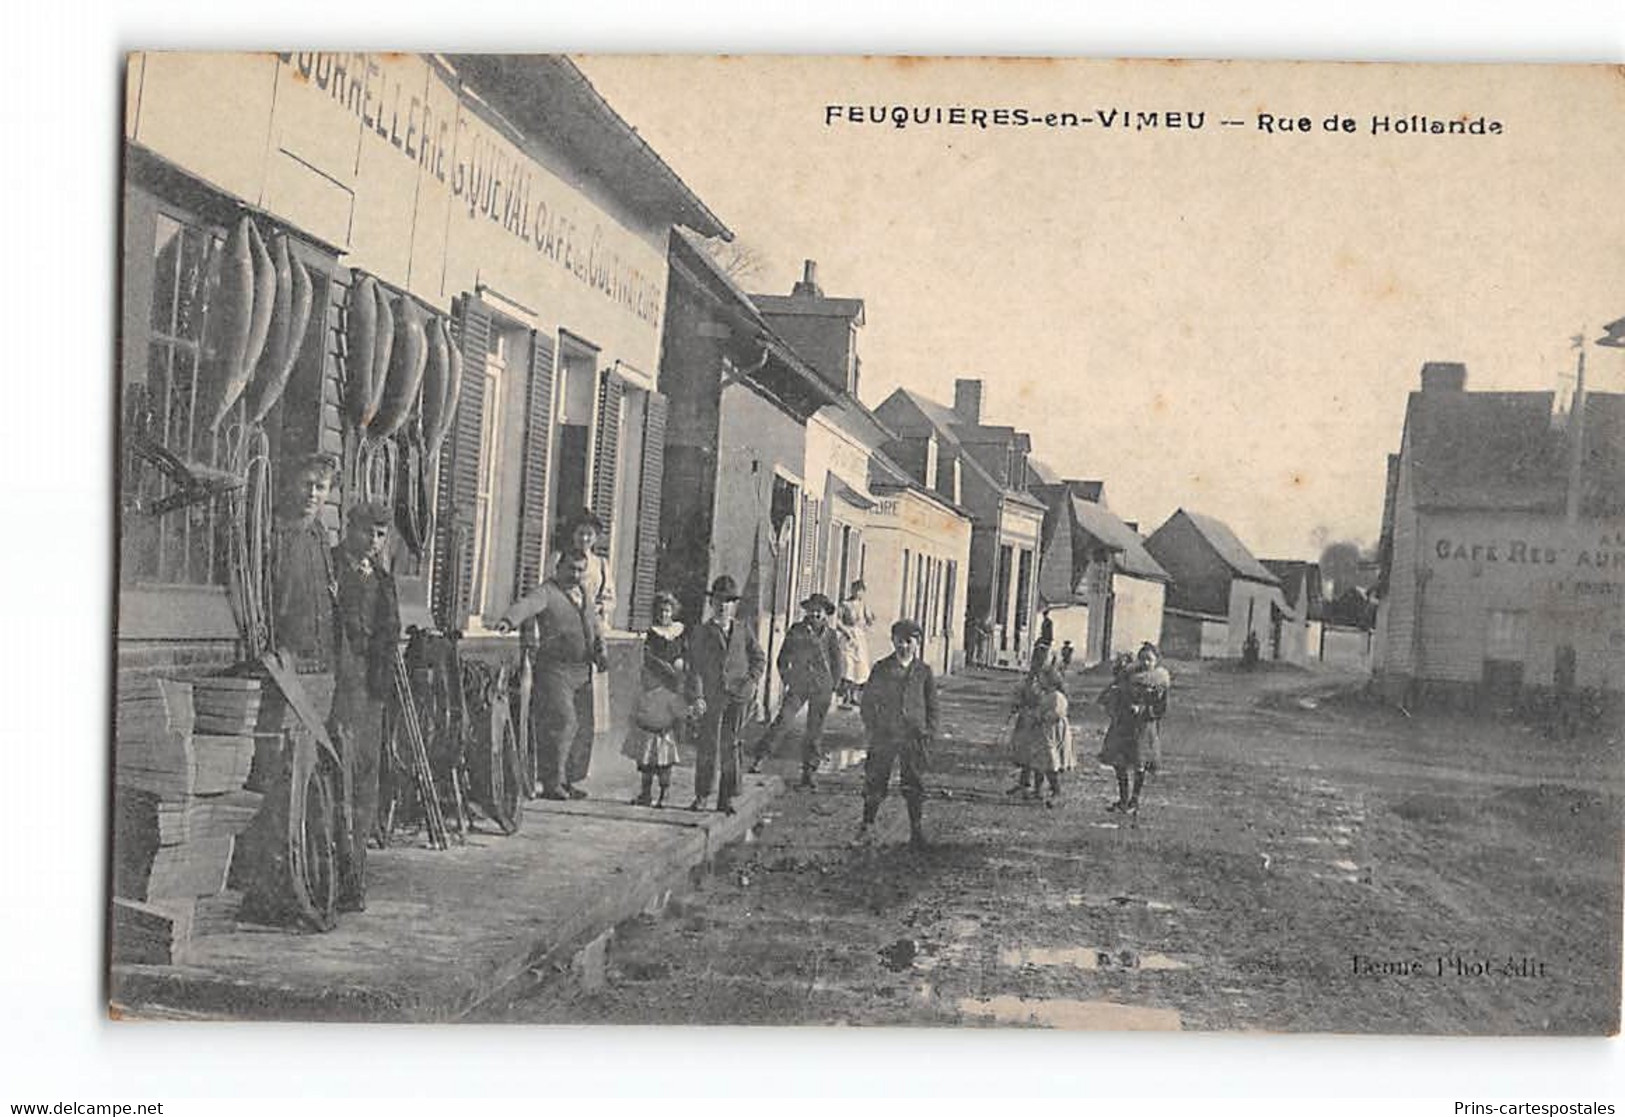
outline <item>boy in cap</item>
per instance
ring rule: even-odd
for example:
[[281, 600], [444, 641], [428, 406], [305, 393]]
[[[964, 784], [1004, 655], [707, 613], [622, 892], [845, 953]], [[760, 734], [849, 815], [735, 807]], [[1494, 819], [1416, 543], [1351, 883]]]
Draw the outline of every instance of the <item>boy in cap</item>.
[[733, 813], [732, 799], [738, 794], [741, 753], [740, 731], [755, 702], [756, 690], [766, 670], [766, 657], [750, 624], [735, 620], [740, 594], [734, 579], [725, 574], [716, 578], [709, 591], [710, 617], [688, 635], [689, 697], [699, 704], [694, 798], [688, 809], [702, 811], [719, 774], [717, 810], [726, 813]]
[[923, 636], [920, 625], [906, 618], [893, 624], [891, 633], [894, 651], [874, 666], [864, 691], [860, 710], [869, 745], [865, 766], [863, 819], [858, 838], [866, 841], [887, 792], [893, 766], [900, 766], [901, 793], [909, 815], [911, 843], [917, 846], [927, 845], [922, 826], [924, 790], [923, 779], [928, 749], [937, 732], [938, 712], [933, 670], [919, 657]]
[[800, 603], [805, 616], [789, 628], [776, 662], [786, 687], [779, 712], [755, 748], [751, 771], [758, 771], [786, 730], [789, 723], [805, 705], [807, 709], [807, 725], [802, 747], [802, 770], [800, 787], [815, 789], [814, 773], [823, 761], [822, 740], [825, 718], [832, 701], [836, 682], [841, 674], [842, 656], [839, 639], [829, 620], [836, 610], [833, 602], [823, 593], [814, 593]]
[[367, 841], [373, 831], [378, 803], [384, 706], [393, 693], [395, 656], [401, 631], [396, 586], [386, 560], [392, 511], [381, 502], [359, 504], [349, 510], [343, 539], [332, 555], [336, 580], [337, 620], [334, 699], [330, 718], [343, 763], [346, 800], [350, 805], [351, 826], [338, 842], [340, 910], [363, 910], [365, 905]]

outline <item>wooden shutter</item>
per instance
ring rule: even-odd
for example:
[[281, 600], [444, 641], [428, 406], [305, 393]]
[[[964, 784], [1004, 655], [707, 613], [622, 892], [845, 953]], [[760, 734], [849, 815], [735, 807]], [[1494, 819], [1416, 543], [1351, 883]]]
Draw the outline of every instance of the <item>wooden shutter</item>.
[[801, 512], [802, 518], [799, 563], [800, 580], [799, 592], [803, 597], [817, 590], [816, 575], [816, 555], [818, 547], [818, 502], [813, 498], [804, 494], [802, 498]]
[[615, 500], [619, 454], [620, 423], [623, 386], [619, 377], [607, 369], [601, 376], [599, 395], [598, 423], [593, 460], [592, 510], [606, 527], [598, 542], [598, 550], [607, 556], [614, 532]]
[[471, 599], [473, 551], [484, 407], [485, 374], [491, 324], [491, 312], [475, 298], [465, 295], [453, 316], [453, 342], [459, 346], [464, 365], [455, 421], [442, 449], [439, 482], [439, 528], [436, 541], [435, 612], [439, 624], [448, 631], [466, 628]]
[[660, 526], [664, 447], [668, 403], [666, 397], [656, 392], [648, 392], [642, 453], [642, 475], [640, 479], [634, 557], [634, 574], [631, 603], [631, 627], [635, 630], [646, 629], [652, 621], [652, 602], [656, 587], [657, 568], [660, 555]]
[[539, 585], [545, 554], [547, 523], [547, 493], [549, 458], [554, 417], [555, 351], [552, 339], [536, 331], [532, 336], [532, 349], [526, 405], [523, 448], [516, 581], [513, 595], [515, 600]]

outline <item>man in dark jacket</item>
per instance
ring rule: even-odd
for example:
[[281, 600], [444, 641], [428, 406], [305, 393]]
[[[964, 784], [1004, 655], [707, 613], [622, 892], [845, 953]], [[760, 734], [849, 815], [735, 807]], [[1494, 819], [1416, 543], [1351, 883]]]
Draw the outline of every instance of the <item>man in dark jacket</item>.
[[894, 652], [875, 665], [863, 695], [861, 711], [869, 746], [865, 763], [864, 804], [859, 840], [866, 840], [887, 792], [893, 766], [900, 766], [900, 785], [910, 821], [911, 842], [919, 847], [927, 844], [922, 826], [924, 790], [923, 777], [929, 747], [937, 734], [938, 718], [937, 699], [933, 671], [919, 656], [923, 635], [918, 623], [906, 619], [895, 622], [891, 630]]
[[735, 618], [740, 593], [733, 578], [723, 574], [714, 581], [709, 592], [710, 616], [688, 636], [689, 696], [702, 704], [697, 730], [695, 796], [688, 809], [702, 811], [719, 776], [717, 810], [733, 814], [733, 800], [738, 793], [741, 762], [740, 732], [755, 702], [756, 693], [766, 669], [766, 658], [751, 625]]
[[579, 786], [589, 771], [594, 736], [593, 673], [607, 671], [607, 661], [596, 606], [583, 584], [590, 560], [586, 554], [566, 552], [561, 558], [553, 576], [508, 608], [497, 621], [497, 632], [507, 632], [534, 617], [537, 628], [536, 665], [532, 707], [538, 730], [538, 765], [543, 786], [542, 799], [585, 799], [588, 793]]
[[376, 820], [385, 702], [393, 696], [394, 669], [400, 631], [398, 600], [394, 578], [385, 564], [392, 513], [383, 503], [367, 503], [350, 509], [344, 538], [332, 555], [336, 581], [337, 621], [334, 695], [330, 721], [341, 756], [346, 800], [350, 808], [350, 827], [338, 840], [339, 904], [340, 910], [364, 910], [366, 885], [366, 848]]
[[841, 650], [837, 634], [829, 621], [835, 610], [833, 602], [823, 593], [814, 593], [801, 603], [804, 618], [789, 628], [777, 659], [784, 692], [779, 712], [756, 747], [751, 771], [758, 771], [763, 760], [771, 754], [790, 722], [805, 705], [808, 712], [806, 731], [803, 740], [801, 786], [810, 789], [815, 787], [814, 774], [823, 761], [822, 740], [824, 722], [832, 700], [835, 684], [841, 674]]

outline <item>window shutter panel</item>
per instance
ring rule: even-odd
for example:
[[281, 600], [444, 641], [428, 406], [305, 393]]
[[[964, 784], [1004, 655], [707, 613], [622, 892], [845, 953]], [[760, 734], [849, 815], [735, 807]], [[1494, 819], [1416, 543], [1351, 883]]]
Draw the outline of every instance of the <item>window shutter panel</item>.
[[453, 317], [454, 341], [462, 355], [464, 367], [455, 420], [443, 449], [439, 481], [439, 529], [436, 542], [435, 611], [438, 622], [448, 631], [466, 628], [471, 598], [473, 549], [484, 407], [485, 372], [491, 322], [490, 311], [474, 297], [464, 295]]
[[799, 560], [799, 594], [804, 597], [816, 589], [814, 579], [817, 532], [817, 515], [816, 500], [804, 494], [802, 500], [801, 546]]
[[614, 531], [615, 499], [619, 453], [620, 418], [623, 388], [620, 378], [610, 371], [605, 371], [601, 377], [598, 413], [598, 428], [595, 440], [592, 493], [592, 510], [606, 527], [598, 543], [598, 551], [608, 555]]
[[514, 597], [518, 599], [540, 583], [546, 545], [548, 469], [552, 430], [555, 375], [555, 351], [552, 339], [537, 331], [532, 336], [532, 353], [527, 397], [522, 468], [517, 570]]
[[661, 547], [660, 527], [664, 448], [668, 403], [666, 396], [650, 391], [647, 396], [642, 463], [634, 556], [634, 579], [631, 608], [631, 625], [634, 630], [646, 629], [652, 621], [652, 606]]

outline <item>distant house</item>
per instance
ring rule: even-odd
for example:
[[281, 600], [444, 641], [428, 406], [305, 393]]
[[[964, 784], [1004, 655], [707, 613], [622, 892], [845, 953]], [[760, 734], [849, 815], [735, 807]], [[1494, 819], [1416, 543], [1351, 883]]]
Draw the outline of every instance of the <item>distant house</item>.
[[1625, 677], [1625, 430], [1625, 393], [1585, 393], [1563, 408], [1551, 392], [1467, 392], [1467, 369], [1459, 363], [1429, 362], [1421, 370], [1420, 390], [1409, 395], [1399, 453], [1390, 460], [1379, 555], [1383, 563], [1375, 638], [1374, 679], [1379, 691], [1397, 702], [1505, 700], [1524, 689], [1599, 688], [1618, 692]]
[[1034, 492], [1048, 504], [1039, 577], [1040, 606], [1050, 609], [1057, 647], [1070, 640], [1081, 663], [1092, 664], [1161, 638], [1165, 593], [1170, 576], [1151, 556], [1139, 534], [1104, 506], [1100, 481], [1068, 480], [1034, 485]]
[[1173, 579], [1165, 600], [1161, 644], [1166, 654], [1191, 658], [1240, 657], [1249, 632], [1257, 636], [1261, 656], [1268, 654], [1273, 609], [1281, 607], [1280, 580], [1262, 565], [1224, 522], [1180, 508], [1146, 540], [1146, 550]]
[[1262, 653], [1272, 658], [1300, 665], [1321, 658], [1324, 608], [1321, 571], [1318, 563], [1295, 560], [1265, 560], [1261, 564], [1279, 579], [1281, 586], [1281, 603], [1272, 618], [1271, 636]]
[[[958, 622], [968, 630], [988, 621], [992, 632], [982, 653], [990, 664], [1014, 666], [1025, 664], [1036, 636], [1037, 574], [1045, 505], [1029, 491], [1030, 436], [1013, 428], [982, 423], [983, 381], [957, 379], [952, 409], [908, 389], [897, 389], [875, 411], [882, 422], [899, 436], [886, 452], [919, 483], [972, 513], [973, 527], [965, 606]], [[966, 648], [975, 649], [975, 641], [966, 640]]]

